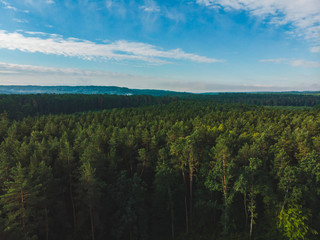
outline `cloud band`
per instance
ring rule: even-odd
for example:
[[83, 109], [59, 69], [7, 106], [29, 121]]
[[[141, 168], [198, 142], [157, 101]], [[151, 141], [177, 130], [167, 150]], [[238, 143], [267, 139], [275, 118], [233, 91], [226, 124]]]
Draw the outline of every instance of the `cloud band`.
[[73, 38], [68, 38], [66, 39], [61, 36], [42, 33], [18, 32], [9, 33], [3, 30], [0, 30], [0, 48], [12, 50], [16, 50], [33, 53], [37, 52], [45, 54], [52, 54], [73, 57], [78, 57], [87, 60], [91, 60], [97, 58], [120, 60], [136, 60], [160, 64], [169, 63], [173, 60], [187, 60], [202, 63], [207, 63], [222, 62], [223, 60], [214, 59], [190, 53], [187, 53], [180, 49], [166, 50], [161, 49], [153, 45], [139, 42], [131, 42], [124, 40], [115, 41], [115, 42], [107, 44], [100, 44], [90, 41]]

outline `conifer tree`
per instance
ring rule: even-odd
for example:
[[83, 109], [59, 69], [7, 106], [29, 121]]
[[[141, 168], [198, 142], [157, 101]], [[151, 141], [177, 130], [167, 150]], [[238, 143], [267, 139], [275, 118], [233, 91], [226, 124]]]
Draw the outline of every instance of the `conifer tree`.
[[5, 216], [5, 230], [13, 234], [17, 237], [20, 235], [21, 238], [26, 239], [33, 236], [34, 230], [32, 224], [32, 219], [34, 212], [34, 205], [38, 192], [39, 185], [33, 185], [29, 178], [27, 168], [21, 166], [20, 161], [16, 166], [12, 168], [10, 174], [10, 178], [4, 182], [4, 194], [1, 195], [0, 200], [0, 205], [3, 206], [3, 213]]

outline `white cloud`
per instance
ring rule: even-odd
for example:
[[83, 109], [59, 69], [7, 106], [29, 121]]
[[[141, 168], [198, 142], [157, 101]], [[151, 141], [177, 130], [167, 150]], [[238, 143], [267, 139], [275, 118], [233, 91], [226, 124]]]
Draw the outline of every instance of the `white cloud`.
[[140, 8], [144, 10], [146, 12], [151, 12], [149, 13], [156, 12], [160, 12], [160, 8], [155, 1], [151, 0], [146, 0], [145, 3], [146, 4], [140, 7]]
[[55, 1], [51, 0], [46, 0], [46, 4], [55, 4]]
[[0, 4], [1, 4], [3, 5], [5, 9], [11, 10], [17, 12], [29, 13], [29, 11], [27, 10], [21, 10], [13, 6], [9, 3], [7, 1], [1, 0], [0, 0]]
[[17, 11], [19, 10], [15, 7], [8, 5], [9, 6], [5, 6], [5, 8], [10, 10]]
[[3, 6], [4, 4], [4, 8], [7, 9], [15, 11], [19, 11], [18, 10], [16, 7], [12, 6], [7, 2], [2, 0], [0, 0], [0, 2]]
[[308, 61], [301, 59], [293, 59], [280, 58], [276, 59], [262, 59], [258, 61], [262, 62], [266, 62], [280, 64], [280, 63], [290, 65], [294, 67], [312, 68], [320, 68], [320, 62], [312, 61]]
[[33, 35], [47, 36], [56, 37], [62, 37], [61, 35], [51, 34], [46, 33], [42, 32], [26, 31], [21, 30], [17, 30], [17, 32], [26, 33], [24, 34]]
[[28, 23], [28, 20], [22, 19], [13, 18], [12, 20], [19, 23]]
[[280, 25], [289, 24], [293, 27], [293, 31], [296, 36], [301, 36], [309, 41], [320, 42], [320, 4], [319, 0], [248, 0], [195, 0], [198, 4], [214, 8], [223, 8], [228, 11], [235, 10], [242, 10], [247, 11], [250, 15], [268, 20], [270, 23]]
[[320, 46], [316, 46], [314, 47], [313, 47], [309, 50], [312, 52], [316, 53], [320, 53]]
[[130, 42], [125, 40], [121, 40], [107, 44], [99, 44], [85, 40], [73, 38], [69, 38], [65, 39], [58, 35], [34, 32], [17, 32], [9, 33], [3, 30], [0, 30], [0, 48], [12, 50], [16, 50], [33, 53], [38, 52], [45, 54], [50, 54], [61, 55], [71, 57], [78, 57], [86, 60], [90, 60], [98, 58], [118, 60], [137, 60], [159, 64], [168, 63], [173, 60], [186, 60], [203, 63], [223, 62], [221, 60], [201, 56], [190, 53], [185, 53], [182, 49], [165, 50], [149, 44], [138, 42]]
[[106, 0], [106, 4], [105, 2], [106, 8], [110, 9], [111, 8], [113, 4], [112, 0]]
[[84, 70], [80, 69], [68, 68], [59, 68], [49, 67], [30, 65], [13, 64], [9, 63], [0, 62], [0, 70], [4, 72], [9, 72], [17, 74], [36, 74], [43, 73], [55, 75], [68, 75], [89, 76], [105, 76], [106, 74], [110, 74], [110, 72], [96, 71]]
[[180, 9], [176, 8], [170, 8], [172, 9], [165, 8], [164, 11], [164, 15], [165, 17], [178, 23], [179, 22], [184, 22], [186, 21], [186, 17], [185, 15]]
[[280, 63], [284, 61], [286, 59], [282, 58], [277, 58], [279, 59], [262, 59], [258, 61], [263, 62], [267, 62], [276, 63]]
[[298, 60], [293, 60], [289, 61], [289, 64], [294, 67], [298, 67], [313, 68], [320, 68], [320, 62], [310, 61], [308, 61], [300, 59]]
[[9, 3], [3, 0], [0, 0], [0, 3], [4, 5], [5, 6], [9, 6]]
[[147, 12], [160, 12], [160, 8], [156, 8], [145, 6], [141, 6], [142, 9]]

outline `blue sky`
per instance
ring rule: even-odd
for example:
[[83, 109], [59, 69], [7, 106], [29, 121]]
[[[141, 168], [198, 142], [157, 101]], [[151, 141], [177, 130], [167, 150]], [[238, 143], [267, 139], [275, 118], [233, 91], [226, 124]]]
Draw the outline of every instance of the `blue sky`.
[[146, 88], [196, 92], [239, 91], [275, 91], [298, 90], [320, 90], [320, 0], [188, 0], [184, 1], [164, 0], [95, 0], [62, 1], [54, 0], [0, 0], [0, 85], [93, 85], [120, 86], [134, 88]]

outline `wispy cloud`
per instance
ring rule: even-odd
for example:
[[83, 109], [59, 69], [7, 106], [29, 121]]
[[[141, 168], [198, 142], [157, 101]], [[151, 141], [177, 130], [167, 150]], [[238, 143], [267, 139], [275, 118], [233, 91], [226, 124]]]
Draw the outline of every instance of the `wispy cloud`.
[[297, 36], [305, 38], [306, 40], [319, 43], [320, 41], [320, 5], [319, 0], [290, 0], [292, 1], [284, 0], [261, 0], [257, 1], [253, 0], [195, 0], [198, 4], [214, 8], [223, 8], [228, 11], [236, 10], [241, 11], [247, 11], [251, 15], [257, 17], [262, 17], [272, 24], [281, 25], [290, 24], [293, 29], [292, 32]]
[[29, 65], [14, 64], [8, 63], [0, 62], [0, 70], [4, 72], [9, 72], [13, 74], [33, 74], [44, 73], [52, 75], [67, 75], [88, 76], [105, 76], [106, 74], [110, 74], [110, 72], [96, 71], [85, 70], [81, 69], [67, 68], [58, 68], [41, 66]]
[[162, 84], [165, 80], [158, 77], [143, 75], [139, 75], [124, 73], [100, 71], [96, 70], [88, 70], [69, 68], [58, 68], [39, 66], [15, 64], [0, 62], [0, 83], [4, 85], [71, 85], [69, 86], [83, 85], [117, 86], [135, 88], [148, 88], [159, 89], [164, 88]]
[[277, 59], [262, 59], [258, 61], [263, 62], [277, 63], [278, 64], [286, 60], [283, 58], [279, 58]]
[[[300, 87], [285, 86], [281, 86], [270, 84], [231, 84], [220, 82], [199, 82], [173, 81], [165, 84], [166, 87], [178, 91], [193, 92], [197, 93], [212, 92], [241, 92], [272, 91], [287, 91], [296, 90]], [[307, 87], [302, 90], [310, 89], [309, 86], [304, 86]]]
[[282, 58], [278, 58], [276, 59], [262, 59], [258, 61], [263, 62], [265, 62], [279, 64], [285, 64], [290, 65], [294, 67], [314, 68], [320, 68], [320, 62], [312, 61], [308, 61], [301, 59], [290, 59]]
[[3, 0], [0, 0], [0, 7], [2, 4], [3, 8], [13, 11], [18, 12], [29, 13], [29, 11], [27, 10], [23, 10], [19, 9], [12, 5], [8, 2]]
[[313, 47], [309, 50], [312, 52], [316, 53], [320, 53], [320, 46], [316, 46], [314, 47]]
[[9, 6], [5, 6], [5, 8], [10, 10], [17, 11], [19, 10], [15, 7], [8, 5]]
[[28, 23], [28, 20], [23, 19], [13, 18], [12, 20], [19, 23]]
[[187, 60], [202, 63], [207, 63], [222, 62], [223, 60], [214, 59], [190, 53], [187, 53], [180, 49], [165, 50], [150, 44], [138, 42], [130, 42], [125, 40], [121, 40], [106, 44], [99, 44], [91, 41], [73, 38], [64, 38], [58, 35], [35, 32], [16, 32], [10, 33], [0, 29], [0, 48], [12, 50], [16, 50], [33, 53], [38, 52], [45, 54], [50, 54], [61, 55], [71, 57], [78, 57], [86, 60], [90, 60], [98, 58], [118, 60], [136, 60], [159, 64], [169, 63], [173, 60]]
[[164, 16], [169, 19], [175, 21], [177, 23], [181, 22], [185, 22], [186, 21], [186, 17], [183, 11], [182, 11], [178, 8], [165, 8], [164, 11]]
[[155, 1], [151, 0], [146, 0], [145, 3], [146, 4], [140, 7], [140, 8], [144, 10], [146, 12], [151, 12], [149, 13], [156, 12], [160, 12], [160, 8]]
[[[98, 70], [88, 70], [69, 68], [59, 68], [39, 66], [14, 64], [0, 62], [0, 83], [4, 85], [89, 85], [112, 86], [135, 88], [163, 89], [168, 90], [195, 92], [220, 92], [233, 91], [237, 92], [258, 91], [270, 91], [311, 90], [320, 89], [320, 84], [315, 81], [310, 81], [310, 84], [291, 84], [288, 86], [269, 83], [263, 84], [244, 84], [246, 83], [230, 84], [217, 80], [213, 82], [197, 81], [189, 81], [170, 78], [165, 78], [146, 75], [139, 75], [124, 73], [100, 71]], [[275, 82], [282, 82], [280, 80]]]
[[123, 1], [106, 0], [105, 5], [109, 12], [110, 13], [114, 15], [124, 19], [126, 17], [128, 10], [128, 6], [126, 6], [123, 2]]
[[3, 5], [5, 9], [14, 10], [12, 11], [17, 11], [19, 10], [15, 7], [11, 5], [7, 2], [2, 0], [0, 0], [0, 4], [2, 4]]
[[308, 61], [300, 59], [296, 60], [293, 60], [289, 61], [289, 64], [292, 66], [297, 67], [314, 68], [320, 68], [320, 62], [312, 61]]
[[0, 0], [0, 3], [5, 6], [9, 6], [9, 3], [3, 0]]
[[46, 2], [45, 0], [46, 4], [55, 4], [55, 1], [51, 0], [46, 0]]

